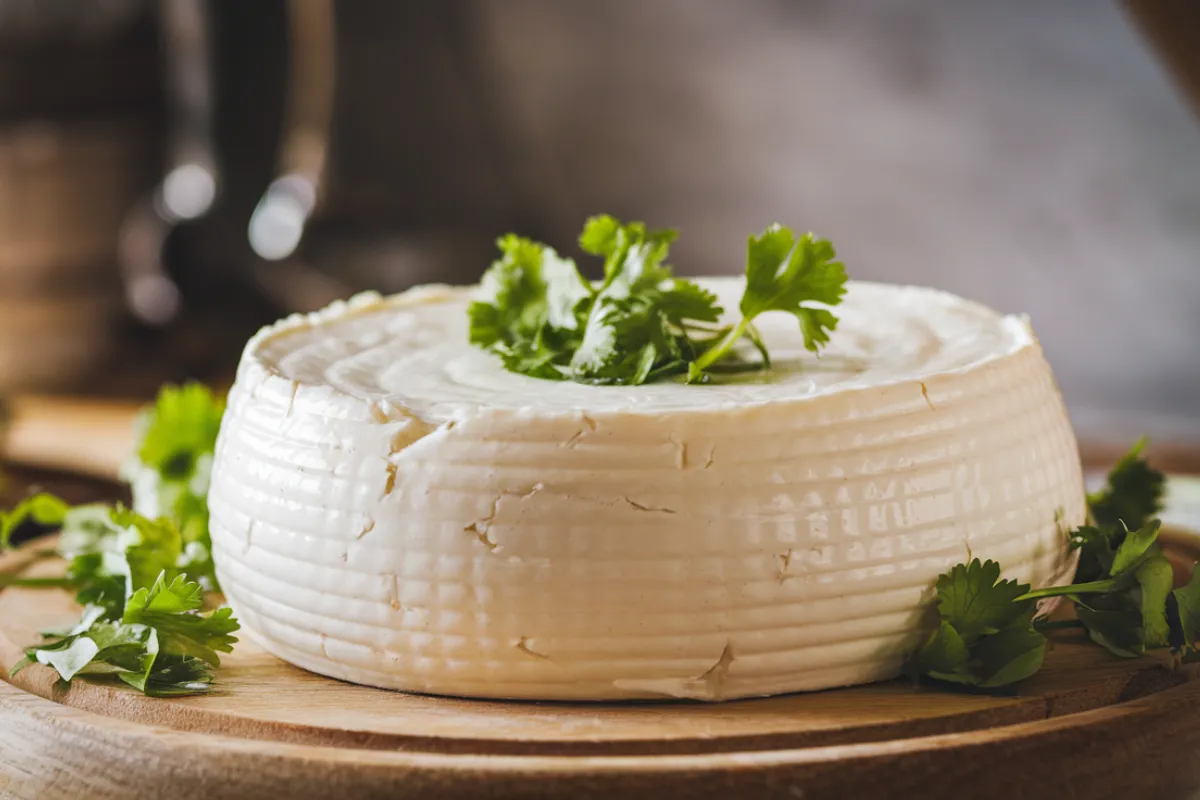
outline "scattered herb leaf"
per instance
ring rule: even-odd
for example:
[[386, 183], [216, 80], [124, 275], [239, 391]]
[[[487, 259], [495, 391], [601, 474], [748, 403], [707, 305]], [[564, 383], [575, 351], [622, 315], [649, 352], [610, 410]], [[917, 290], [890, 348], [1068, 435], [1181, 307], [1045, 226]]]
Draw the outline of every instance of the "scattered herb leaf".
[[206, 388], [193, 384], [182, 387], [166, 387], [138, 421], [138, 450], [124, 471], [133, 488], [134, 509], [95, 504], [72, 507], [52, 494], [34, 494], [0, 518], [0, 550], [9, 543], [12, 531], [26, 520], [60, 529], [57, 553], [69, 562], [63, 578], [0, 577], [0, 585], [53, 586], [73, 589], [83, 610], [80, 621], [64, 630], [45, 633], [43, 642], [26, 649], [24, 658], [11, 668], [13, 676], [34, 662], [53, 667], [65, 682], [79, 676], [113, 676], [151, 696], [175, 696], [207, 692], [220, 654], [230, 652], [239, 626], [228, 607], [205, 613], [204, 594], [216, 586], [208, 528], [206, 501], [209, 469], [224, 405]]
[[24, 523], [31, 522], [43, 526], [60, 526], [70, 506], [55, 496], [45, 493], [37, 493], [23, 500], [10, 511], [0, 515], [0, 552], [10, 546], [12, 534]]
[[939, 680], [986, 688], [1000, 686], [1022, 680], [1040, 669], [1045, 653], [1045, 639], [1032, 625], [1036, 604], [1032, 599], [1019, 600], [1030, 588], [1011, 580], [1000, 580], [1000, 566], [996, 562], [974, 559], [968, 565], [959, 564], [938, 578], [936, 585], [939, 626], [908, 663], [907, 672], [914, 677], [925, 675]]
[[689, 366], [689, 381], [702, 380], [705, 370], [725, 357], [739, 340], [749, 332], [754, 318], [767, 311], [783, 311], [794, 315], [799, 322], [806, 348], [815, 353], [829, 341], [829, 332], [836, 327], [838, 320], [830, 310], [810, 303], [834, 306], [841, 302], [847, 278], [843, 264], [835, 260], [836, 252], [829, 241], [807, 233], [798, 237], [788, 228], [773, 224], [757, 237], [750, 237], [747, 248], [746, 289], [739, 305], [743, 317], [721, 340]]
[[191, 383], [181, 386], [164, 386], [154, 404], [144, 411], [137, 423], [138, 445], [122, 473], [133, 489], [133, 510], [148, 518], [168, 517], [176, 524], [188, 562], [186, 570], [208, 590], [218, 589], [211, 557], [211, 543], [208, 530], [207, 494], [213, 454], [224, 408], [224, 402], [202, 384]]
[[1163, 473], [1151, 467], [1142, 454], [1148, 441], [1143, 438], [1117, 462], [1110, 472], [1105, 486], [1099, 491], [1089, 495], [1088, 502], [1092, 517], [1098, 526], [1123, 525], [1130, 530], [1140, 529], [1162, 510], [1165, 479]]
[[[1144, 460], [1142, 440], [1114, 466], [1103, 489], [1088, 497], [1092, 523], [1070, 533], [1070, 547], [1079, 551], [1079, 564], [1073, 584], [1036, 589], [1000, 579], [1001, 566], [991, 561], [957, 565], [936, 580], [939, 624], [905, 665], [908, 675], [987, 688], [1019, 682], [1039, 670], [1045, 650], [1045, 631], [1081, 625], [1092, 640], [1119, 657], [1136, 657], [1151, 649], [1171, 647], [1185, 660], [1195, 660], [1200, 636], [1200, 568], [1194, 568], [1192, 580], [1182, 588], [1172, 590], [1173, 571], [1158, 542], [1160, 523], [1154, 516], [1161, 510], [1165, 478]], [[1033, 619], [1037, 599], [1063, 596], [1074, 604], [1077, 621], [1052, 622]]]

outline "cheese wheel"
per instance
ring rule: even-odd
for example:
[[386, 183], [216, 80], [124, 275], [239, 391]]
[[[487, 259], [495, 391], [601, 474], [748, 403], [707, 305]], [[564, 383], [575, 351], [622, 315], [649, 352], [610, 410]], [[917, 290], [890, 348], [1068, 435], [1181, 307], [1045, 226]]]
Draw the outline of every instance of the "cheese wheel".
[[[973, 557], [1000, 561], [1006, 576], [1037, 586], [1068, 579], [1073, 566], [1064, 533], [1086, 517], [1078, 449], [1053, 377], [1027, 322], [935, 290], [851, 282], [830, 344], [819, 358], [805, 350], [797, 321], [783, 312], [764, 315], [756, 322], [773, 355], [773, 369], [707, 385], [590, 386], [515, 375], [466, 340], [470, 289], [429, 286], [388, 298], [366, 295], [265, 328], [246, 347], [216, 447], [209, 500], [217, 576], [247, 634], [275, 655], [306, 669], [356, 683], [445, 695], [556, 700], [683, 698], [714, 700], [828, 688], [892, 678], [927, 630], [936, 575]], [[743, 286], [739, 279], [700, 280], [734, 310]]]

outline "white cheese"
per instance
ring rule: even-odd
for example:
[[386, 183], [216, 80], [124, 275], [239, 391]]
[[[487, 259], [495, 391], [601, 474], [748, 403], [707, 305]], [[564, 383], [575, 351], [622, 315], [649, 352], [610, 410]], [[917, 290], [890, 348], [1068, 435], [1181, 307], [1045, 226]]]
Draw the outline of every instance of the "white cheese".
[[[1026, 322], [933, 290], [851, 282], [832, 341], [819, 359], [803, 349], [797, 323], [784, 313], [760, 318], [776, 369], [730, 385], [601, 387], [543, 381], [513, 374], [466, 341], [467, 290], [430, 286], [385, 300], [372, 294], [264, 329], [246, 347], [217, 446], [209, 498], [218, 579], [250, 635], [277, 656], [313, 671], [359, 683], [437, 694], [534, 699], [694, 698], [712, 700], [827, 688], [894, 677], [924, 628], [936, 575], [968, 557], [996, 558], [1010, 577], [1040, 585], [1070, 577], [1064, 528], [1083, 522], [1084, 491], [1076, 443], [1049, 368]], [[718, 278], [704, 283], [735, 309], [742, 282]]]

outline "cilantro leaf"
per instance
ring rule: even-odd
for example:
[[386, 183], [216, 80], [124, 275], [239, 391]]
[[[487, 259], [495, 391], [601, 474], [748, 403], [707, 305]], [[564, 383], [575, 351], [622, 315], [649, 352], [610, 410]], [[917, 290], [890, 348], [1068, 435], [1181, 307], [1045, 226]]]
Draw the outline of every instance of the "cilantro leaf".
[[157, 653], [157, 639], [154, 631], [144, 626], [133, 626], [94, 619], [91, 623], [71, 634], [26, 650], [26, 659], [14, 667], [11, 674], [15, 675], [29, 663], [42, 663], [55, 669], [62, 680], [69, 682], [77, 675], [109, 675], [123, 673], [137, 673], [148, 674]]
[[691, 329], [717, 322], [722, 312], [713, 294], [691, 282], [674, 278], [665, 261], [677, 232], [670, 230], [651, 230], [642, 222], [625, 223], [603, 214], [588, 220], [578, 242], [584, 251], [604, 258], [604, 280], [595, 286], [584, 280], [573, 260], [560, 256], [550, 247], [511, 234], [497, 241], [502, 254], [481, 280], [480, 298], [469, 307], [470, 341], [498, 355], [507, 370], [538, 378], [597, 384], [635, 384], [685, 371], [687, 362], [705, 349], [707, 342], [702, 332]]
[[24, 523], [31, 522], [43, 526], [60, 526], [70, 506], [63, 501], [48, 493], [37, 493], [23, 500], [9, 512], [0, 515], [0, 552], [10, 547], [11, 535]]
[[1143, 640], [1146, 648], [1166, 647], [1170, 644], [1171, 634], [1167, 612], [1168, 596], [1172, 594], [1174, 573], [1171, 563], [1165, 556], [1157, 555], [1145, 560], [1135, 573], [1138, 589], [1137, 603], [1141, 614], [1141, 627]]
[[60, 554], [69, 559], [85, 553], [96, 553], [117, 549], [121, 546], [118, 541], [122, 535], [122, 528], [112, 519], [113, 506], [100, 503], [92, 503], [68, 508], [62, 519], [57, 547]]
[[1081, 552], [1075, 578], [1077, 582], [1093, 581], [1110, 574], [1117, 546], [1125, 533], [1123, 526], [1115, 525], [1100, 527], [1085, 525], [1071, 532], [1069, 539], [1071, 549], [1077, 549]]
[[[152, 583], [158, 575], [165, 573], [175, 575], [182, 551], [182, 538], [176, 525], [167, 518], [149, 519], [130, 510], [118, 507], [111, 513], [114, 523], [126, 530], [130, 536], [130, 542], [123, 552], [124, 567], [127, 571], [127, 596]], [[114, 560], [113, 564], [120, 565], [120, 560]]]
[[193, 657], [215, 666], [220, 664], [218, 652], [230, 652], [237, 639], [231, 635], [240, 627], [228, 608], [221, 608], [209, 615], [198, 614], [203, 604], [203, 592], [200, 585], [177, 575], [169, 584], [164, 573], [159, 575], [151, 587], [139, 589], [127, 602], [122, 621], [127, 624], [139, 624], [152, 628], [157, 632], [163, 652], [171, 655]]
[[481, 298], [469, 306], [470, 339], [473, 344], [488, 347], [501, 343], [511, 346], [515, 338], [531, 335], [537, 328], [545, 311], [544, 302], [545, 285], [541, 277], [541, 261], [545, 247], [527, 239], [510, 234], [496, 241], [502, 255], [484, 275], [481, 281]]
[[650, 230], [640, 221], [624, 223], [608, 215], [598, 215], [587, 220], [579, 239], [580, 248], [586, 253], [605, 257], [603, 289], [618, 283], [626, 294], [639, 285], [652, 285], [669, 276], [669, 271], [662, 266], [670, 245], [678, 237], [675, 229]]
[[1165, 475], [1151, 467], [1142, 455], [1147, 443], [1145, 438], [1136, 443], [1132, 449], [1117, 462], [1108, 475], [1106, 486], [1088, 497], [1089, 508], [1097, 525], [1104, 526], [1122, 523], [1130, 530], [1139, 529], [1162, 510], [1162, 503], [1165, 486]]
[[191, 383], [180, 387], [166, 386], [161, 390], [152, 408], [143, 418], [140, 444], [137, 449], [137, 456], [141, 462], [170, 480], [187, 480], [194, 472], [200, 455], [212, 452], [225, 406], [207, 387], [197, 383]]
[[668, 278], [661, 281], [654, 287], [656, 304], [669, 322], [675, 325], [684, 325], [687, 321], [714, 323], [719, 320], [722, 311], [715, 294], [692, 282], [673, 278]]
[[1183, 586], [1172, 591], [1172, 598], [1175, 608], [1175, 615], [1178, 621], [1179, 636], [1177, 640], [1177, 646], [1195, 647], [1200, 640], [1200, 564], [1194, 564], [1189, 581]]
[[142, 622], [155, 615], [179, 614], [198, 610], [203, 607], [203, 591], [199, 584], [187, 581], [182, 575], [178, 575], [168, 584], [166, 580], [166, 572], [161, 572], [151, 586], [139, 588], [128, 600], [123, 616], [125, 622]]
[[982, 688], [995, 688], [1020, 682], [1036, 673], [1043, 666], [1046, 650], [1046, 637], [1030, 624], [1017, 624], [980, 639], [973, 652], [977, 665], [974, 672], [983, 677], [978, 685]]
[[664, 264], [670, 245], [676, 237], [676, 232], [671, 229], [652, 231], [645, 230], [641, 223], [633, 223], [618, 234], [618, 241], [621, 247], [615, 266], [610, 270], [606, 269], [605, 287], [615, 296], [624, 296], [657, 287], [661, 282], [671, 277], [671, 270]]
[[126, 674], [121, 676], [123, 680], [151, 697], [174, 697], [201, 694], [210, 690], [213, 677], [212, 667], [201, 659], [188, 656], [180, 656], [160, 653], [156, 658], [150, 671], [140, 685], [134, 682]]
[[767, 346], [752, 323], [756, 315], [780, 309], [796, 316], [807, 348], [816, 352], [828, 339], [838, 320], [827, 307], [842, 300], [846, 275], [829, 242], [809, 234], [799, 237], [777, 224], [749, 242], [746, 289], [740, 304], [742, 319], [734, 325], [718, 327], [723, 311], [714, 294], [696, 283], [675, 277], [665, 261], [678, 232], [672, 229], [652, 230], [640, 221], [623, 222], [607, 214], [588, 218], [577, 243], [585, 253], [603, 258], [603, 280], [594, 286], [583, 279], [573, 261], [558, 255], [552, 248], [511, 234], [497, 241], [502, 254], [481, 279], [480, 297], [468, 309], [470, 342], [499, 356], [506, 369], [537, 378], [599, 384], [636, 384], [686, 373], [691, 381], [707, 381], [711, 372], [746, 368], [734, 348], [744, 337], [760, 352], [762, 368], [771, 366]]
[[[1067, 596], [1075, 603], [1077, 615], [1093, 641], [1122, 657], [1136, 657], [1147, 649], [1166, 646], [1171, 637], [1167, 608], [1172, 582], [1172, 568], [1157, 542], [1160, 525], [1159, 520], [1153, 519], [1135, 531], [1125, 531], [1121, 524], [1101, 529], [1081, 528], [1072, 538], [1091, 560], [1082, 563], [1075, 583], [1066, 586], [1048, 587], [1030, 592], [1025, 597]], [[1120, 529], [1120, 537], [1112, 535]]]
[[[1027, 586], [1000, 580], [1000, 566], [994, 562], [959, 564], [938, 578], [936, 583], [939, 624], [905, 666], [908, 674], [987, 688], [1018, 682], [1038, 671], [1044, 657], [1045, 638], [1038, 625], [1050, 629], [1063, 623], [1034, 623], [1035, 604], [1038, 599], [1063, 595], [1074, 603], [1078, 622], [1094, 642], [1120, 657], [1137, 657], [1149, 649], [1173, 645], [1189, 651], [1200, 629], [1200, 580], [1172, 592], [1173, 569], [1158, 544], [1159, 520], [1149, 519], [1132, 532], [1119, 521], [1098, 526], [1083, 526], [1071, 534], [1071, 546], [1081, 551], [1077, 583], [1031, 590]], [[1130, 505], [1120, 488], [1108, 496], [1116, 503]]]
[[969, 682], [970, 678], [966, 677], [965, 667], [970, 657], [970, 652], [968, 647], [952, 624], [942, 619], [933, 635], [928, 638], [922, 648], [905, 664], [905, 671], [915, 678], [924, 675], [951, 682]]
[[175, 696], [206, 691], [211, 683], [212, 667], [220, 666], [219, 652], [229, 653], [237, 640], [232, 634], [240, 627], [227, 607], [208, 614], [202, 613], [203, 587], [180, 576], [168, 582], [165, 573], [160, 573], [150, 586], [139, 588], [128, 600], [119, 620], [112, 619], [107, 609], [89, 605], [80, 624], [41, 644], [27, 649], [25, 658], [13, 667], [13, 676], [35, 661], [54, 668], [67, 683], [79, 675], [103, 676], [112, 675], [146, 694]]
[[1001, 570], [997, 562], [974, 559], [968, 564], [958, 564], [937, 579], [936, 586], [939, 626], [907, 663], [906, 672], [915, 678], [924, 675], [938, 680], [986, 688], [993, 688], [1017, 682], [1036, 672], [1041, 666], [1045, 653], [1045, 637], [1033, 628], [1035, 601], [1023, 598], [1030, 588], [1011, 580], [1000, 580]]
[[846, 275], [843, 264], [835, 260], [836, 252], [830, 242], [807, 233], [798, 237], [788, 228], [776, 224], [767, 228], [760, 236], [749, 238], [746, 271], [747, 287], [740, 304], [742, 315], [753, 317], [766, 311], [777, 310], [796, 314], [805, 308], [804, 303], [813, 302], [831, 305], [839, 303], [845, 292]]
[[593, 289], [579, 273], [573, 261], [559, 256], [553, 249], [525, 238], [510, 234], [497, 241], [502, 256], [488, 269], [481, 282], [480, 297], [468, 307], [470, 342], [500, 355], [507, 370], [545, 379], [560, 380], [565, 377], [563, 370], [579, 341]]
[[939, 577], [936, 584], [938, 609], [940, 616], [952, 624], [968, 646], [983, 636], [994, 633], [1022, 619], [1033, 605], [1015, 603], [1016, 599], [1028, 591], [1029, 587], [1012, 580], [1000, 580], [1001, 571], [998, 563], [991, 561], [981, 562], [975, 558], [969, 565], [956, 565], [949, 573]]
[[789, 313], [798, 318], [806, 349], [817, 353], [829, 340], [829, 332], [836, 328], [838, 320], [828, 308], [810, 305], [815, 303], [831, 306], [838, 304], [844, 295], [847, 278], [843, 264], [835, 260], [836, 252], [830, 242], [808, 233], [798, 236], [788, 228], [774, 224], [757, 237], [750, 236], [747, 247], [746, 288], [739, 305], [743, 317], [719, 342], [689, 365], [689, 381], [703, 381], [707, 370], [730, 353], [738, 341], [749, 334], [753, 320], [762, 313], [776, 310]]
[[[610, 215], [602, 214], [591, 217], [586, 220], [578, 241], [580, 248], [586, 253], [607, 258], [618, 250], [617, 241], [618, 233], [623, 227], [619, 221]], [[606, 274], [610, 271], [606, 269]]]
[[96, 643], [98, 651], [92, 662], [84, 670], [85, 674], [102, 674], [123, 673], [148, 674], [158, 653], [158, 637], [154, 630], [146, 626], [125, 624], [100, 620], [94, 623], [81, 634]]
[[1151, 520], [1142, 527], [1126, 533], [1114, 554], [1109, 574], [1114, 577], [1125, 575], [1136, 570], [1149, 556], [1153, 556], [1159, 553], [1156, 543], [1160, 528], [1160, 522], [1156, 520]]
[[[678, 371], [682, 369], [680, 338], [684, 338], [682, 332], [675, 329], [691, 309], [710, 317], [713, 311], [704, 304], [705, 295], [681, 289], [682, 282], [672, 279], [664, 262], [676, 233], [672, 230], [649, 231], [642, 222], [621, 223], [608, 215], [589, 219], [580, 238], [581, 248], [605, 257], [605, 278], [587, 314], [583, 336], [570, 362], [570, 375], [580, 382], [642, 384], [655, 368], [674, 361]], [[664, 293], [670, 293], [675, 316], [668, 315], [663, 303]]]
[[212, 459], [224, 409], [224, 402], [201, 384], [190, 383], [180, 387], [166, 386], [161, 390], [154, 404], [142, 412], [137, 426], [138, 444], [135, 454], [123, 469], [124, 477], [131, 483], [134, 510], [148, 518], [169, 517], [178, 529], [188, 554], [187, 571], [211, 590], [218, 589], [212, 560], [208, 523], [207, 497]]
[[1130, 597], [1122, 595], [1101, 595], [1096, 598], [1081, 598], [1075, 604], [1076, 615], [1083, 624], [1090, 638], [1095, 642], [1119, 657], [1132, 658], [1142, 655], [1145, 649], [1141, 628], [1143, 619], [1141, 611]]
[[1166, 478], [1161, 473], [1151, 468], [1141, 455], [1146, 443], [1143, 438], [1108, 473], [1105, 488], [1088, 496], [1089, 511], [1095, 524], [1082, 526], [1070, 534], [1071, 548], [1081, 551], [1076, 576], [1076, 582], [1094, 581], [1110, 574], [1117, 551], [1124, 541], [1128, 530], [1141, 530], [1161, 508]]
[[656, 306], [639, 297], [627, 297], [622, 299], [606, 298], [598, 301], [597, 308], [588, 321], [583, 341], [573, 357], [570, 366], [575, 379], [582, 382], [639, 384], [644, 382], [652, 369], [664, 359], [671, 357], [682, 368], [679, 346], [668, 320]]
[[65, 641], [64, 646], [36, 649], [29, 657], [56, 670], [62, 679], [69, 682], [72, 678], [90, 664], [99, 652], [99, 647], [95, 641], [85, 636], [77, 636]]
[[542, 275], [545, 285], [546, 307], [546, 322], [551, 328], [567, 331], [573, 331], [580, 327], [581, 306], [592, 297], [591, 287], [583, 278], [572, 260], [562, 258], [551, 249], [547, 248], [543, 252], [541, 265]]
[[1164, 475], [1151, 468], [1141, 455], [1146, 442], [1140, 440], [1109, 472], [1105, 487], [1087, 497], [1093, 524], [1081, 526], [1070, 534], [1070, 546], [1081, 553], [1074, 584], [1064, 587], [1052, 587], [1033, 593], [1039, 596], [1065, 595], [1073, 599], [1078, 617], [1092, 639], [1120, 657], [1135, 657], [1150, 649], [1166, 646], [1179, 637], [1172, 626], [1172, 570], [1157, 541], [1160, 522], [1152, 517], [1161, 509], [1164, 484]]
[[55, 498], [54, 517], [62, 521], [65, 546], [58, 552], [70, 560], [66, 577], [54, 583], [76, 588], [76, 601], [85, 607], [80, 621], [66, 629], [45, 634], [47, 640], [26, 649], [24, 658], [11, 668], [14, 675], [35, 662], [52, 667], [65, 682], [80, 676], [112, 676], [148, 694], [170, 696], [207, 691], [220, 654], [230, 652], [237, 640], [233, 635], [240, 627], [229, 608], [203, 613], [204, 586], [183, 573], [189, 561], [178, 526], [168, 518], [151, 519], [129, 509], [93, 505], [71, 508]]
[[138, 419], [138, 450], [124, 471], [133, 484], [134, 509], [96, 504], [74, 507], [51, 495], [34, 495], [0, 518], [0, 543], [6, 544], [13, 529], [26, 520], [60, 528], [58, 554], [69, 561], [65, 577], [57, 579], [27, 579], [0, 575], [0, 585], [58, 585], [75, 589], [77, 602], [84, 607], [80, 621], [64, 630], [46, 634], [44, 642], [26, 649], [25, 656], [11, 669], [14, 675], [34, 662], [53, 667], [64, 681], [80, 676], [113, 676], [151, 696], [175, 696], [207, 691], [220, 654], [230, 652], [239, 626], [228, 607], [207, 614], [202, 611], [204, 590], [216, 588], [206, 503], [211, 462], [224, 405], [202, 386], [165, 387], [155, 404]]

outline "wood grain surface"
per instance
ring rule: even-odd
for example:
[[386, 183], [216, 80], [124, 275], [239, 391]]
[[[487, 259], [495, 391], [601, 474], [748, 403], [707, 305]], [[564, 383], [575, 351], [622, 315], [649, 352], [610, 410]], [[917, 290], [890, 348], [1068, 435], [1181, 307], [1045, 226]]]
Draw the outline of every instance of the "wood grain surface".
[[[1072, 634], [1056, 636], [1044, 670], [1012, 696], [976, 695], [891, 682], [842, 690], [712, 705], [679, 703], [577, 704], [483, 702], [402, 694], [349, 685], [290, 668], [245, 640], [225, 662], [217, 691], [205, 697], [155, 701], [114, 685], [77, 681], [69, 688], [55, 682], [48, 668], [33, 667], [0, 687], [0, 798], [140, 797], [169, 791], [172, 797], [438, 797], [781, 797], [1174, 797], [1200, 786], [1200, 679], [1196, 667], [1173, 670], [1161, 659], [1118, 660]], [[76, 611], [64, 592], [0, 591], [0, 666], [8, 667], [40, 628], [69, 620]], [[1197, 537], [1177, 530], [1168, 539], [1178, 562], [1195, 558]], [[20, 569], [27, 549], [0, 559], [0, 570]], [[62, 566], [41, 561], [30, 572], [52, 573]]]
[[55, 469], [110, 480], [117, 480], [122, 462], [132, 450], [134, 441], [134, 420], [143, 403], [136, 401], [60, 396], [20, 395], [3, 402], [7, 423], [3, 441], [3, 456], [6, 461], [46, 469]]

